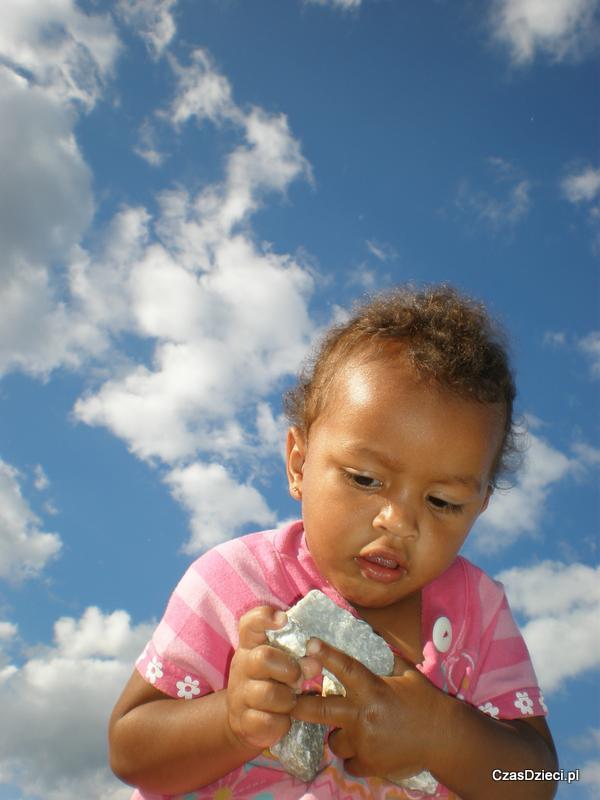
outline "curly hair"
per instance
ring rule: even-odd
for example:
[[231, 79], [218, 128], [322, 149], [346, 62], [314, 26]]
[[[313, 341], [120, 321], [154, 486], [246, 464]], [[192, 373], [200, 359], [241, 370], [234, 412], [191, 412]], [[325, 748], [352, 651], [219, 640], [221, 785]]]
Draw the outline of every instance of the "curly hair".
[[492, 487], [501, 486], [500, 479], [514, 471], [519, 464], [521, 451], [519, 433], [514, 418], [515, 383], [509, 361], [506, 337], [502, 328], [490, 316], [484, 306], [447, 285], [441, 285], [418, 290], [408, 286], [396, 288], [371, 297], [354, 307], [353, 313], [347, 321], [331, 327], [302, 368], [296, 385], [284, 394], [284, 407], [289, 423], [308, 434], [311, 426], [324, 408], [335, 375], [348, 359], [360, 355], [390, 358], [389, 343], [402, 345], [402, 355], [409, 359], [417, 373], [436, 382], [439, 386], [472, 400], [487, 404], [500, 404], [504, 410], [504, 435], [494, 467], [491, 482]]

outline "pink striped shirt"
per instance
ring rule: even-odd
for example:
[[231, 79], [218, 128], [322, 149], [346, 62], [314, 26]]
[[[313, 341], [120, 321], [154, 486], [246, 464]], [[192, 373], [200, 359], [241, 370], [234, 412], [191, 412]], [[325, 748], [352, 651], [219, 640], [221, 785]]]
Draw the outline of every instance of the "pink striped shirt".
[[[339, 605], [357, 616], [355, 611], [319, 573], [306, 544], [301, 520], [278, 530], [255, 533], [223, 543], [200, 557], [190, 566], [173, 593], [163, 617], [136, 665], [142, 676], [165, 694], [187, 700], [226, 688], [231, 657], [238, 644], [238, 621], [243, 614], [261, 604], [285, 610], [314, 588], [320, 589]], [[493, 717], [509, 719], [545, 715], [546, 710], [528, 652], [511, 614], [502, 585], [462, 557], [457, 557], [449, 569], [422, 590], [422, 635], [424, 660], [417, 668], [439, 688], [476, 706]], [[379, 778], [357, 779], [345, 773], [342, 762], [326, 749], [321, 771], [311, 784], [302, 783], [283, 772], [268, 752], [211, 785], [180, 797], [191, 800], [225, 797], [283, 800], [328, 800], [332, 798], [369, 798], [385, 800], [425, 797], [419, 792], [406, 790]], [[168, 797], [135, 790], [131, 800], [158, 800]], [[436, 797], [455, 797], [440, 785]]]

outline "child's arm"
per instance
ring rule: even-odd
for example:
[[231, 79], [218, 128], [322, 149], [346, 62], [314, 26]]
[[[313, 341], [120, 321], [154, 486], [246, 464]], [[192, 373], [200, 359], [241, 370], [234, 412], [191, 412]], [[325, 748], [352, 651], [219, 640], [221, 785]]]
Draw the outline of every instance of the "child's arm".
[[[115, 774], [125, 782], [156, 793], [177, 794], [199, 788], [220, 778], [254, 757], [286, 733], [290, 724], [290, 712], [296, 702], [295, 688], [301, 685], [304, 669], [311, 677], [311, 659], [306, 659], [300, 665], [282, 651], [266, 645], [265, 629], [281, 627], [286, 621], [285, 615], [265, 606], [252, 610], [239, 621], [240, 644], [232, 659], [227, 688], [191, 701], [169, 698], [148, 683], [135, 671], [115, 706], [109, 726], [110, 763]], [[316, 674], [321, 667], [312, 660], [312, 673]]]
[[496, 721], [466, 703], [441, 692], [414, 668], [401, 664], [392, 678], [383, 678], [374, 675], [356, 660], [321, 642], [316, 658], [340, 679], [347, 692], [346, 697], [301, 697], [292, 713], [293, 717], [340, 728], [329, 739], [331, 750], [345, 761], [346, 770], [357, 775], [403, 778], [427, 768], [438, 781], [466, 800], [547, 800], [556, 792], [554, 782], [497, 782], [491, 777], [494, 770], [516, 772], [527, 769], [550, 771], [556, 770], [556, 757], [551, 737], [543, 718]]

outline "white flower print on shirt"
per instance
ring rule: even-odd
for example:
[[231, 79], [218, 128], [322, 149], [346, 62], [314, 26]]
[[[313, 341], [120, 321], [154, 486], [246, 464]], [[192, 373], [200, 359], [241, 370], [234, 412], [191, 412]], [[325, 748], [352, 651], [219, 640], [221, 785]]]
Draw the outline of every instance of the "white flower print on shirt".
[[199, 680], [194, 680], [188, 675], [181, 681], [177, 681], [176, 685], [178, 689], [178, 696], [187, 699], [185, 700], [191, 699], [196, 695], [200, 694]]
[[150, 683], [154, 684], [158, 678], [163, 677], [163, 672], [162, 670], [163, 664], [154, 656], [147, 666], [146, 671], [146, 677]]
[[516, 692], [516, 699], [514, 702], [514, 706], [524, 715], [533, 715], [533, 702], [526, 691], [521, 692]]
[[495, 706], [489, 701], [484, 704], [485, 705], [481, 705], [477, 708], [483, 712], [496, 719], [498, 719], [499, 712], [499, 708]]

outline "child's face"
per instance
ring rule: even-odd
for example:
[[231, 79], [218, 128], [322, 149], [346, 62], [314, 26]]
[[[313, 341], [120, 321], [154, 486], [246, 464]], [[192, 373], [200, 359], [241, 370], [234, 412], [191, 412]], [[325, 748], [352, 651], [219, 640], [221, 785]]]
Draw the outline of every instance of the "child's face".
[[288, 432], [288, 481], [300, 489], [304, 524], [309, 549], [321, 572], [351, 604], [367, 607], [384, 607], [410, 596], [443, 572], [455, 558], [477, 516], [486, 508], [490, 492], [488, 484], [503, 432], [502, 415], [497, 407], [463, 399], [450, 392], [424, 384], [404, 357], [362, 364], [350, 362], [336, 377], [325, 408], [310, 428], [308, 443], [296, 428]]

